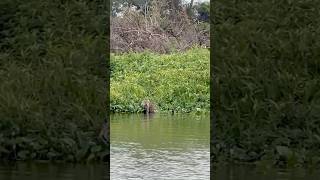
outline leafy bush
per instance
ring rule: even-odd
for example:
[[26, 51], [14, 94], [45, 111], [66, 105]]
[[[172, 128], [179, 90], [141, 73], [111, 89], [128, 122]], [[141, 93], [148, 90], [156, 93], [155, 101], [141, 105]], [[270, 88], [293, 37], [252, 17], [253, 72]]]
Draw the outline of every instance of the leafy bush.
[[[0, 4], [0, 32], [0, 152], [0, 159], [57, 159], [75, 161], [96, 157], [100, 152], [90, 153], [90, 148], [96, 148], [102, 146], [97, 140], [98, 129], [106, 115], [106, 87], [105, 83], [106, 77], [106, 28], [107, 16], [104, 3], [97, 1], [74, 0], [70, 1], [54, 1], [48, 0], [40, 2], [36, 0], [25, 1], [19, 0], [3, 0]], [[109, 148], [100, 148], [102, 153]]]
[[212, 66], [213, 78], [213, 88], [215, 92], [213, 96], [213, 110], [216, 121], [212, 125], [213, 129], [212, 148], [214, 161], [221, 161], [226, 159], [240, 161], [254, 161], [268, 159], [274, 160], [278, 164], [289, 164], [293, 162], [300, 164], [314, 162], [319, 164], [320, 150], [319, 152], [320, 143], [319, 139], [320, 133], [320, 64], [319, 57], [320, 39], [319, 28], [320, 3], [316, 1], [243, 1], [239, 2], [231, 1], [216, 1], [212, 3], [213, 12], [212, 16], [213, 20], [213, 52], [214, 60]]
[[111, 92], [110, 96], [111, 102], [111, 111], [118, 112], [138, 112], [142, 111], [141, 102], [145, 99], [149, 99], [157, 104], [158, 108], [163, 111], [172, 110], [184, 112], [194, 111], [198, 108], [204, 110], [209, 110], [209, 51], [206, 49], [195, 48], [183, 53], [175, 53], [164, 55], [157, 54], [149, 52], [139, 53], [127, 53], [120, 55], [113, 55], [111, 59]]

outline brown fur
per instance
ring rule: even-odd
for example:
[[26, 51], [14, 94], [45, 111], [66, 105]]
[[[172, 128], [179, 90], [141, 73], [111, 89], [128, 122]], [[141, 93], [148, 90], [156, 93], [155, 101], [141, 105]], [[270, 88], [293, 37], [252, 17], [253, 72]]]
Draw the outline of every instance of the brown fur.
[[149, 101], [150, 100], [146, 100], [142, 102], [143, 107], [144, 111], [143, 110], [144, 114], [155, 113], [155, 108], [154, 104]]

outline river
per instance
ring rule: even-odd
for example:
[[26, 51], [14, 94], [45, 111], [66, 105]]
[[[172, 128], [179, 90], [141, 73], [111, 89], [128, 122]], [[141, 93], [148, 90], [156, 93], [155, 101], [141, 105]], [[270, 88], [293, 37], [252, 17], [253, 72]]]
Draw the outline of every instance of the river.
[[[110, 178], [113, 180], [138, 180], [142, 179], [151, 180], [210, 180], [209, 144], [210, 136], [209, 138], [210, 123], [208, 115], [175, 115], [157, 114], [153, 116], [147, 116], [139, 114], [116, 114], [111, 116], [110, 128], [111, 130], [111, 150]], [[106, 179], [109, 179], [109, 165], [101, 163], [80, 164], [56, 163], [32, 161], [34, 162], [0, 163], [0, 180], [64, 180]], [[211, 179], [220, 180], [254, 180], [258, 179], [265, 180], [271, 179], [276, 180], [315, 180], [320, 179], [320, 171], [315, 169], [296, 168], [292, 169], [283, 169], [268, 167], [258, 167], [250, 165], [228, 165], [217, 165], [211, 173]]]
[[98, 180], [105, 180], [109, 179], [108, 165], [102, 163], [82, 164], [58, 163], [54, 163], [46, 161], [41, 162], [39, 161], [34, 161], [32, 162], [19, 162], [3, 163], [5, 162], [0, 163], [0, 180], [87, 180], [91, 179]]
[[136, 115], [117, 115], [111, 116], [111, 141], [110, 156], [111, 160], [110, 169], [110, 176], [112, 180], [139, 179], [158, 180], [193, 180], [210, 179], [210, 131], [210, 122], [209, 115], [195, 116], [197, 115], [170, 115], [158, 114], [151, 116], [138, 114]]

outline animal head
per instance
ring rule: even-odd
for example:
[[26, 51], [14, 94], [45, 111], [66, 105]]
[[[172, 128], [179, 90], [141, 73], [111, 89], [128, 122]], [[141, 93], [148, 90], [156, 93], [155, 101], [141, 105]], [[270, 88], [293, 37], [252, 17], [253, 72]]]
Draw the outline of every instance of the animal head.
[[144, 100], [142, 103], [143, 108], [143, 112], [146, 113], [154, 113], [155, 111], [155, 109], [153, 103], [152, 103], [148, 100]]

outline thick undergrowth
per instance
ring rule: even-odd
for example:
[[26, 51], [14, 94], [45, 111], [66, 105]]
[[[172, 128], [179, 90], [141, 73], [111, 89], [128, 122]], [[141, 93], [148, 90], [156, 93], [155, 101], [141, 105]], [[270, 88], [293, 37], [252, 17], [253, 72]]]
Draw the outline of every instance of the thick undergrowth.
[[105, 30], [107, 16], [104, 3], [97, 1], [54, 1], [48, 0], [42, 1], [32, 0], [28, 1], [16, 0], [2, 0], [0, 4], [0, 116], [0, 160], [63, 160], [75, 162], [103, 159], [109, 154], [109, 147], [98, 140], [99, 129], [106, 114], [106, 58], [105, 54], [107, 38]]
[[212, 65], [214, 95], [213, 96], [213, 115], [215, 119], [212, 123], [212, 157], [215, 162], [231, 161], [242, 162], [261, 162], [270, 160], [274, 164], [283, 166], [310, 165], [319, 165], [320, 161], [320, 81], [320, 64], [319, 53], [320, 45], [319, 41], [320, 37], [319, 28], [320, 3], [316, 1], [254, 1], [232, 2], [212, 2], [213, 12], [213, 39], [212, 43], [214, 60]]
[[209, 78], [209, 57], [210, 53], [207, 49], [199, 48], [195, 48], [188, 51], [180, 53], [162, 54], [157, 54], [149, 52], [139, 53], [129, 53], [114, 55], [111, 58], [111, 89], [110, 93], [111, 105], [111, 111], [116, 112], [142, 112], [141, 102], [145, 99], [149, 99], [150, 101], [155, 103], [159, 111], [191, 112], [197, 112], [208, 111], [210, 103], [209, 92], [210, 85]]

